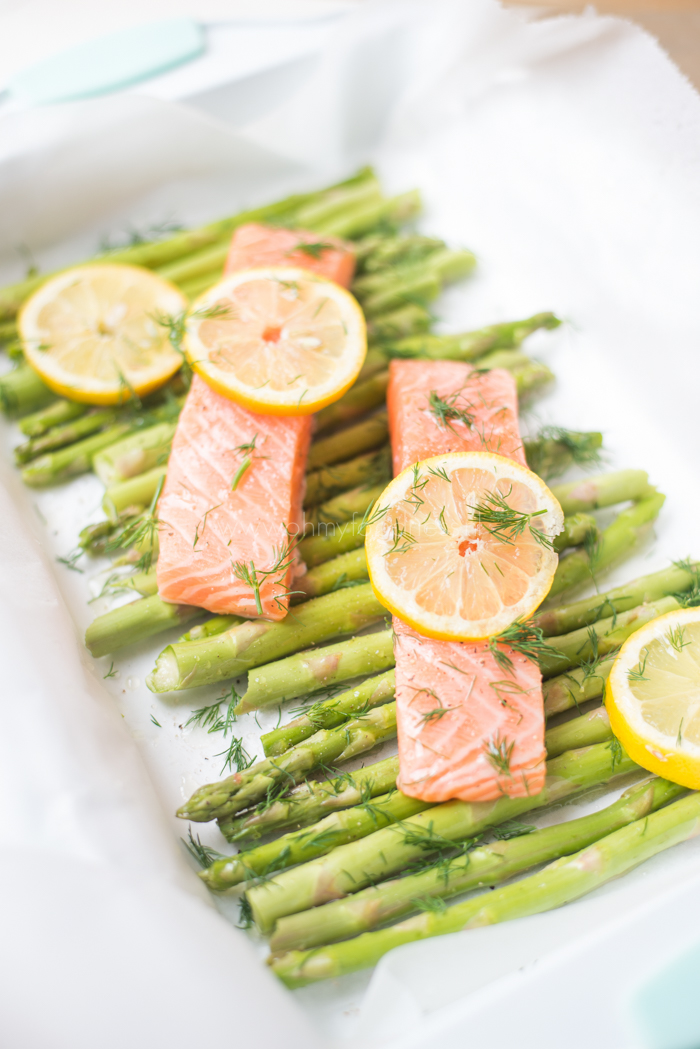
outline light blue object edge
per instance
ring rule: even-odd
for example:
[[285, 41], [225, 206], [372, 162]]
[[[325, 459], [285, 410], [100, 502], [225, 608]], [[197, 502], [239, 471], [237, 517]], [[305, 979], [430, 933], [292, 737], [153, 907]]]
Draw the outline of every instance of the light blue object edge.
[[91, 97], [126, 88], [200, 56], [207, 46], [202, 25], [187, 17], [179, 17], [132, 27], [85, 42], [31, 66], [13, 77], [7, 86], [11, 94], [22, 102], [37, 105], [69, 101]]
[[700, 1049], [700, 942], [665, 966], [636, 991], [630, 1004], [633, 1020], [645, 1049]]

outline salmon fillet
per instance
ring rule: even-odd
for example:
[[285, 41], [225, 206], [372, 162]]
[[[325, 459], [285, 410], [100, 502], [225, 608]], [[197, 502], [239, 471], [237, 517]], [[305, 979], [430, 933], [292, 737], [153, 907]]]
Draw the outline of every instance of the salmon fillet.
[[[251, 223], [237, 227], [234, 233], [224, 270], [225, 275], [244, 269], [278, 266], [301, 267], [325, 277], [347, 288], [352, 281], [355, 267], [355, 256], [351, 246], [337, 238], [321, 236], [308, 231], [279, 228]], [[306, 251], [298, 246], [305, 244], [312, 246]]]
[[[506, 646], [499, 646], [500, 664], [486, 642], [444, 642], [425, 638], [395, 617], [396, 695], [400, 774], [396, 783], [406, 795], [437, 803], [453, 798], [469, 801], [484, 801], [535, 794], [543, 788], [545, 773], [544, 718], [541, 675], [537, 665]], [[522, 442], [518, 431], [516, 383], [508, 372], [497, 369], [481, 374], [466, 363], [447, 361], [395, 360], [391, 362], [387, 402], [395, 474], [418, 461], [440, 454], [470, 450], [495, 452], [526, 465]]]
[[[290, 553], [290, 538], [301, 532], [304, 477], [312, 424], [312, 416], [284, 417], [258, 415], [210, 389], [200, 377], [195, 375], [176, 429], [164, 487], [158, 505], [160, 551], [157, 564], [158, 591], [163, 600], [198, 606], [213, 612], [279, 620], [285, 617], [288, 607], [288, 588], [295, 556]], [[235, 565], [241, 562], [249, 568], [251, 561], [260, 580], [258, 608], [254, 588], [236, 576]], [[232, 481], [246, 456], [252, 461], [232, 492]], [[269, 576], [259, 575], [272, 569], [276, 562], [285, 567]], [[254, 450], [241, 449], [255, 440]]]

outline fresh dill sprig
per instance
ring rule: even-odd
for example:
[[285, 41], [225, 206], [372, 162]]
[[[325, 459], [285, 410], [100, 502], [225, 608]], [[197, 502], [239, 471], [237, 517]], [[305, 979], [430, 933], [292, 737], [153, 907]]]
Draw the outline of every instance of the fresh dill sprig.
[[436, 469], [432, 467], [428, 467], [428, 473], [433, 476], [448, 483], [452, 483], [452, 478], [448, 475], [445, 467], [440, 467]]
[[206, 528], [208, 515], [224, 505], [221, 503], [207, 509], [204, 514], [202, 520], [202, 534], [199, 533], [199, 521], [195, 528], [195, 534], [193, 542], [193, 550], [195, 549]]
[[77, 566], [77, 562], [83, 555], [84, 551], [81, 547], [77, 547], [68, 554], [62, 557], [57, 557], [56, 561], [64, 565], [71, 570], [83, 574], [83, 569]]
[[643, 654], [643, 658], [640, 659], [636, 667], [628, 671], [628, 681], [647, 681], [648, 679], [645, 675], [646, 666], [649, 654], [648, 649], [644, 648], [640, 654]]
[[413, 902], [414, 905], [420, 912], [442, 914], [447, 910], [447, 903], [443, 898], [438, 896], [432, 897], [426, 897], [416, 898]]
[[666, 636], [666, 638], [674, 650], [680, 654], [685, 646], [686, 647], [692, 643], [692, 641], [685, 640], [685, 631], [683, 627], [678, 625], [669, 630]]
[[363, 535], [367, 528], [381, 520], [388, 512], [390, 508], [388, 505], [384, 507], [379, 507], [377, 503], [374, 503], [365, 511], [359, 527], [359, 533]]
[[507, 738], [501, 736], [498, 732], [496, 736], [486, 741], [484, 747], [487, 759], [496, 771], [505, 775], [511, 776], [510, 764], [515, 743], [516, 741], [508, 742]]
[[442, 399], [435, 390], [431, 390], [429, 397], [429, 410], [441, 428], [454, 431], [453, 423], [457, 421], [461, 422], [469, 429], [473, 428], [474, 422], [474, 417], [469, 410], [472, 406], [458, 407], [457, 402], [462, 392], [461, 390]]
[[151, 721], [156, 727], [161, 728], [162, 728], [162, 726], [157, 720], [153, 714], [151, 716]]
[[109, 553], [135, 546], [146, 546], [146, 549], [136, 564], [136, 570], [146, 572], [151, 569], [153, 557], [153, 546], [156, 539], [160, 522], [155, 515], [155, 509], [159, 500], [165, 480], [164, 475], [159, 481], [155, 492], [148, 509], [144, 514], [136, 518], [117, 535], [107, 541], [104, 552]]
[[494, 837], [498, 840], [508, 840], [512, 838], [527, 835], [535, 831], [536, 828], [513, 819], [492, 828], [491, 831]]
[[126, 226], [122, 235], [115, 239], [109, 235], [102, 236], [99, 243], [99, 254], [105, 254], [125, 248], [136, 246], [157, 240], [185, 229], [181, 224], [166, 218], [160, 222], [152, 223], [139, 228], [131, 225]]
[[488, 646], [490, 651], [501, 670], [513, 674], [514, 666], [511, 657], [498, 645], [507, 645], [514, 651], [538, 664], [542, 657], [552, 653], [553, 649], [546, 642], [541, 628], [537, 627], [530, 621], [522, 621], [518, 620], [513, 623], [502, 632], [489, 638]]
[[530, 512], [517, 511], [506, 502], [512, 491], [512, 487], [506, 495], [496, 491], [487, 493], [482, 502], [469, 506], [475, 522], [483, 527], [499, 541], [511, 546], [527, 529], [538, 544], [549, 549], [553, 549], [553, 539], [532, 524], [533, 519], [548, 513], [546, 509]]
[[188, 834], [189, 842], [182, 838], [183, 843], [190, 854], [202, 868], [207, 868], [216, 860], [225, 858], [222, 854], [210, 847], [202, 844], [199, 835], [193, 838], [191, 824], [188, 829]]
[[394, 521], [393, 536], [393, 542], [391, 547], [385, 552], [384, 557], [394, 553], [402, 554], [407, 552], [416, 542], [416, 538], [409, 532], [401, 526], [398, 520]]
[[612, 771], [614, 772], [616, 765], [621, 764], [624, 754], [624, 752], [621, 744], [617, 737], [613, 736], [607, 746], [611, 753], [611, 759]]
[[[545, 478], [557, 476], [566, 470], [571, 463], [583, 466], [600, 464], [602, 456], [602, 449], [598, 443], [599, 435], [573, 431], [555, 426], [542, 427], [535, 438], [526, 441], [528, 466], [536, 473]], [[562, 457], [562, 451], [569, 454]]]
[[[279, 547], [273, 547], [273, 563], [269, 569], [258, 569], [253, 561], [246, 562], [242, 560], [232, 563], [232, 569], [235, 577], [253, 589], [258, 616], [263, 613], [260, 589], [264, 582], [275, 576], [281, 576], [294, 564], [294, 552], [298, 539], [290, 536], [286, 543]], [[282, 584], [281, 579], [273, 580], [286, 591], [284, 596], [290, 596], [291, 592]], [[276, 598], [278, 605], [280, 599]]]
[[248, 929], [252, 927], [253, 923], [253, 914], [251, 905], [246, 896], [244, 895], [240, 898], [239, 907], [239, 918], [237, 927], [241, 929]]
[[103, 679], [106, 679], [117, 676], [117, 672], [114, 668], [114, 664], [112, 660], [109, 669], [105, 675], [103, 675]]
[[224, 763], [220, 772], [220, 776], [227, 769], [232, 770], [235, 764], [236, 772], [241, 772], [250, 767], [257, 760], [253, 757], [250, 757], [244, 747], [242, 739], [237, 737], [233, 736], [227, 749], [214, 755], [224, 757]]
[[301, 241], [284, 254], [288, 256], [298, 252], [305, 254], [314, 259], [320, 260], [325, 251], [334, 250], [334, 245], [328, 242], [319, 241], [317, 242], [307, 242]]

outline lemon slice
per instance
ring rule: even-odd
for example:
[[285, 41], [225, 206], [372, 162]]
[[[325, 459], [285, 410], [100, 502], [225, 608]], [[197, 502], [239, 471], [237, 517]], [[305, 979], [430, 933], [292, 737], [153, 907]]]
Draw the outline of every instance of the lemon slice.
[[463, 452], [433, 457], [406, 470], [391, 482], [373, 508], [367, 527], [366, 550], [370, 578], [379, 600], [401, 619], [425, 636], [445, 640], [478, 640], [500, 632], [517, 619], [531, 615], [549, 591], [558, 560], [551, 541], [563, 528], [563, 513], [556, 499], [538, 476], [508, 458], [485, 452]]
[[168, 322], [182, 315], [188, 306], [187, 300], [177, 288], [148, 269], [129, 265], [98, 263], [71, 268], [47, 281], [28, 299], [18, 318], [18, 327], [28, 362], [52, 390], [73, 400], [93, 404], [120, 404], [134, 395], [144, 396], [164, 383], [182, 365], [182, 355], [174, 350], [168, 338]]
[[352, 385], [362, 366], [366, 353], [366, 332], [363, 314], [355, 298], [337, 284], [300, 268], [272, 267], [235, 272], [207, 291], [195, 303], [186, 326], [185, 349], [192, 367], [216, 390], [260, 413], [287, 415], [309, 414], [338, 399]]
[[700, 608], [677, 609], [653, 620], [637, 631], [624, 643], [610, 673], [606, 688], [606, 706], [613, 731], [631, 758], [644, 768], [672, 781], [694, 789], [700, 789]]

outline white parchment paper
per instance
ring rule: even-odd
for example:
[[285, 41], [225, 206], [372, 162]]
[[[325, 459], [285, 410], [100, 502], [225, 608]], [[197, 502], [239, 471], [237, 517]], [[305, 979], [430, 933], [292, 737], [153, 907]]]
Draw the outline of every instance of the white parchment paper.
[[[609, 578], [615, 582], [700, 550], [697, 295], [700, 284], [700, 100], [651, 39], [623, 22], [595, 17], [537, 19], [501, 9], [493, 0], [368, 3], [347, 19], [303, 83], [277, 81], [253, 124], [231, 127], [195, 110], [133, 94], [9, 116], [0, 122], [0, 278], [21, 276], [20, 244], [48, 268], [93, 252], [101, 234], [171, 216], [193, 223], [342, 176], [361, 162], [373, 161], [390, 191], [420, 186], [426, 205], [420, 228], [476, 250], [481, 265], [475, 278], [450, 290], [439, 304], [442, 328], [453, 331], [553, 308], [568, 321], [558, 332], [535, 336], [530, 344], [557, 372], [557, 388], [536, 407], [537, 420], [605, 431], [611, 467], [644, 467], [669, 496], [653, 543]], [[644, 908], [672, 906], [671, 887], [700, 886], [700, 854], [692, 841], [565, 911], [404, 948], [385, 958], [376, 971], [290, 994], [276, 985], [261, 963], [263, 951], [232, 926], [237, 909], [229, 900], [212, 909], [176, 839], [184, 831], [171, 814], [194, 787], [219, 775], [221, 741], [184, 724], [191, 708], [213, 701], [216, 689], [155, 698], [142, 683], [167, 635], [115, 657], [116, 678], [102, 679], [113, 660], [92, 661], [81, 645], [82, 630], [105, 605], [87, 602], [92, 564], [82, 576], [55, 563], [73, 547], [78, 528], [100, 516], [101, 486], [92, 475], [43, 493], [23, 489], [10, 463], [17, 432], [3, 427], [0, 583], [3, 730], [0, 735], [4, 814], [0, 834], [3, 981], [0, 985], [1, 1042], [9, 1047], [190, 1046], [195, 1042], [286, 1044], [432, 1045], [462, 1030], [465, 1015], [485, 1046], [520, 1037], [524, 1045], [559, 1046], [560, 1032], [536, 1022], [548, 996], [548, 958], [571, 973], [569, 1008], [592, 955], [605, 972], [605, 938], [614, 919], [639, 929]], [[571, 1037], [570, 1045], [635, 1045], [620, 1015], [622, 983], [609, 979]], [[521, 978], [534, 1009], [509, 1016]], [[642, 951], [622, 952], [627, 981], [637, 978]], [[250, 719], [238, 723], [246, 745], [253, 752], [261, 729]], [[200, 824], [203, 841], [223, 847], [215, 827]], [[499, 1035], [487, 1035], [494, 1008], [500, 1010]], [[567, 1011], [567, 984], [561, 983], [557, 1008]]]

